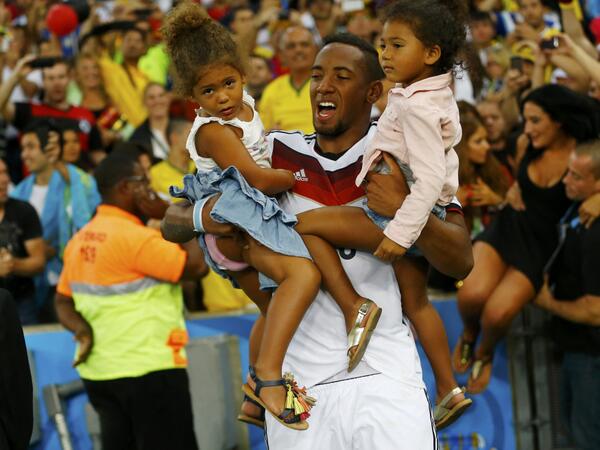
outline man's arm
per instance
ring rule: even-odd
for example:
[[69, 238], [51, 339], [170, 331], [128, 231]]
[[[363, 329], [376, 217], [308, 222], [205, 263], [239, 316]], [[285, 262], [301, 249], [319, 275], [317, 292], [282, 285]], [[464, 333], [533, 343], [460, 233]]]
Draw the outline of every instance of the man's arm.
[[181, 280], [197, 280], [208, 274], [208, 267], [204, 259], [203, 253], [198, 244], [197, 239], [193, 239], [188, 242], [180, 245], [186, 251], [187, 256], [183, 271], [181, 276]]
[[24, 243], [28, 256], [24, 258], [14, 258], [14, 263], [13, 274], [18, 276], [29, 277], [36, 275], [43, 271], [46, 260], [45, 257], [45, 243], [42, 237], [28, 240]]
[[[473, 267], [473, 258], [470, 237], [461, 214], [450, 212], [444, 222], [433, 215], [430, 216], [416, 243], [430, 263], [441, 272], [458, 279], [462, 279], [466, 277]], [[394, 158], [384, 152], [383, 157], [390, 170], [390, 174], [385, 175], [371, 172], [367, 175], [367, 205], [375, 212], [387, 217], [393, 217], [402, 204], [409, 191], [404, 177]]]
[[0, 90], [0, 112], [7, 122], [13, 122], [15, 115], [15, 107], [13, 103], [9, 102], [12, 93], [16, 87], [32, 70], [27, 64], [35, 58], [30, 55], [19, 60], [14, 70], [9, 78], [5, 82], [1, 83]]
[[74, 302], [72, 297], [67, 296], [57, 293], [55, 297], [55, 307], [57, 315], [59, 321], [65, 328], [73, 333], [75, 338], [79, 344], [79, 349], [78, 354], [73, 364], [75, 366], [83, 362], [88, 358], [93, 346], [93, 330], [89, 323], [82, 317], [80, 313], [76, 311]]
[[557, 316], [572, 322], [594, 326], [600, 326], [600, 296], [592, 295], [585, 295], [573, 301], [559, 301], [553, 296], [548, 287], [546, 282], [534, 301], [535, 304]]

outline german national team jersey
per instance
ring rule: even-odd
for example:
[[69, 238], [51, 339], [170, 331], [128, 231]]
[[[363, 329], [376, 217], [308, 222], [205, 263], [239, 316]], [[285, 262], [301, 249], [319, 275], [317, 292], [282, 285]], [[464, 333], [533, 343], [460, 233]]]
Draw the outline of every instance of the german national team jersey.
[[[272, 167], [291, 170], [296, 180], [293, 190], [284, 194], [279, 203], [286, 211], [297, 214], [317, 207], [344, 205], [359, 206], [365, 196], [363, 189], [355, 186], [354, 181], [361, 168], [362, 156], [369, 140], [373, 137], [376, 128], [373, 124], [366, 136], [335, 160], [322, 155], [315, 149], [316, 139], [314, 135], [304, 136], [300, 133], [273, 132], [267, 136], [272, 152]], [[338, 249], [342, 263], [355, 288], [362, 296], [373, 299], [383, 310], [378, 326], [375, 330], [363, 360], [373, 369], [397, 380], [418, 387], [424, 387], [421, 367], [415, 343], [407, 321], [403, 318], [399, 289], [391, 265], [382, 262], [370, 254], [350, 249]], [[300, 383], [309, 387], [342, 373], [347, 369], [347, 339], [343, 317], [338, 306], [328, 293], [321, 290], [306, 313], [289, 347], [284, 363], [284, 370], [293, 372]]]

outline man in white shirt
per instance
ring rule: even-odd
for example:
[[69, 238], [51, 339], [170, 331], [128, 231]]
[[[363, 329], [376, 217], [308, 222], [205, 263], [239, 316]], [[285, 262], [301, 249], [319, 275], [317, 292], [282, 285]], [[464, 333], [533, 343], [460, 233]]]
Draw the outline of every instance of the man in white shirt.
[[[403, 317], [399, 292], [392, 268], [371, 255], [350, 249], [338, 249], [344, 268], [360, 294], [377, 300], [383, 313], [362, 361], [351, 374], [347, 372], [347, 341], [343, 316], [335, 303], [326, 292], [320, 291], [296, 332], [286, 354], [284, 370], [293, 372], [300, 384], [307, 386], [319, 403], [312, 409], [309, 430], [300, 432], [283, 427], [270, 416], [266, 418], [266, 437], [269, 449], [304, 450], [372, 449], [383, 450], [417, 450], [437, 448], [435, 430], [423, 381], [421, 366], [410, 328]], [[299, 133], [274, 132], [268, 136], [272, 147], [272, 167], [293, 171], [297, 181], [292, 191], [285, 193], [279, 202], [285, 210], [295, 213], [322, 206], [357, 205], [364, 199], [365, 191], [353, 184], [361, 166], [362, 155], [376, 128], [370, 122], [371, 107], [381, 94], [383, 74], [378, 63], [376, 51], [365, 41], [350, 35], [338, 35], [327, 39], [317, 57], [313, 69], [310, 94], [316, 135], [304, 136]], [[432, 215], [416, 244], [435, 267], [458, 278], [467, 275], [472, 265], [469, 238], [458, 207], [450, 207], [445, 223]], [[366, 191], [371, 209], [392, 217], [406, 195], [401, 174], [396, 165], [391, 175], [370, 174]], [[190, 208], [172, 205], [163, 224], [163, 233], [167, 239], [180, 239], [194, 227]], [[222, 230], [210, 220], [207, 206], [202, 213], [202, 221], [207, 232], [219, 234]], [[262, 319], [258, 320], [251, 338], [251, 362], [261, 335]]]

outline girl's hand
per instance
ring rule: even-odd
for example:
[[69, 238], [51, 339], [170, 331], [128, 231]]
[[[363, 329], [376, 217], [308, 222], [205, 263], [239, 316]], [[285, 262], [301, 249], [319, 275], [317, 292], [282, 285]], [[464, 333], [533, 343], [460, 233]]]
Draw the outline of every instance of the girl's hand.
[[463, 185], [458, 188], [456, 195], [457, 198], [463, 208], [471, 205], [470, 204], [470, 203], [472, 195], [472, 186], [470, 185]]
[[524, 211], [526, 208], [522, 198], [521, 191], [517, 181], [515, 182], [508, 191], [506, 195], [506, 201], [511, 207], [517, 211]]
[[476, 183], [472, 185], [472, 191], [471, 204], [474, 206], [494, 206], [500, 204], [502, 201], [502, 197], [496, 193], [485, 183], [479, 177]]
[[579, 209], [580, 221], [585, 227], [589, 229], [593, 223], [600, 215], [600, 193], [596, 193], [583, 202]]
[[378, 257], [383, 261], [392, 263], [403, 256], [408, 250], [386, 237], [385, 236], [374, 253], [374, 256]]

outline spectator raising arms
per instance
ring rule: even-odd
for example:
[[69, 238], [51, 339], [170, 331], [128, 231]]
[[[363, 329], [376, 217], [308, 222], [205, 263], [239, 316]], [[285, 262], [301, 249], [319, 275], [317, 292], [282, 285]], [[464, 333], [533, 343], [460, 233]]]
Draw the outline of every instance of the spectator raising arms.
[[[520, 162], [517, 178], [507, 195], [508, 205], [503, 209], [485, 232], [477, 238], [474, 248], [475, 266], [458, 293], [458, 304], [464, 326], [464, 331], [454, 351], [453, 361], [456, 372], [463, 373], [473, 366], [467, 389], [474, 394], [483, 391], [490, 382], [495, 345], [505, 334], [512, 320], [542, 286], [542, 271], [558, 239], [556, 225], [569, 205], [561, 179], [565, 174], [569, 157], [577, 142], [597, 137], [600, 130], [600, 115], [597, 102], [557, 85], [548, 85], [531, 92], [523, 101], [523, 113], [525, 120], [525, 133], [531, 144]], [[475, 343], [480, 334], [482, 339], [476, 348]]]
[[20, 81], [33, 71], [30, 64], [35, 58], [28, 56], [21, 59], [9, 79], [0, 87], [0, 110], [7, 121], [13, 123], [15, 127], [21, 131], [28, 127], [33, 120], [42, 118], [52, 118], [57, 124], [77, 128], [83, 152], [103, 153], [103, 147], [100, 135], [96, 126], [95, 116], [87, 109], [71, 105], [67, 99], [67, 88], [70, 82], [70, 68], [67, 62], [61, 59], [56, 59], [53, 65], [42, 69], [44, 94], [42, 103], [22, 102], [13, 103], [9, 102], [10, 95]]

